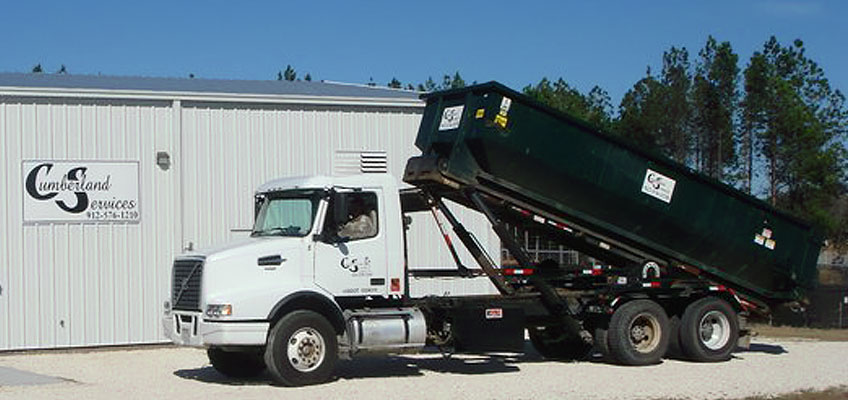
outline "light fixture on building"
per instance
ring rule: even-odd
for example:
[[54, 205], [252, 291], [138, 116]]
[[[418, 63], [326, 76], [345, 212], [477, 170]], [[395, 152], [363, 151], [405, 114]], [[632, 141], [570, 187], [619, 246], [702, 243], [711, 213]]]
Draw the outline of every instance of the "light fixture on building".
[[156, 162], [159, 167], [163, 170], [167, 170], [170, 168], [171, 162], [170, 157], [168, 153], [164, 151], [159, 151], [156, 155]]

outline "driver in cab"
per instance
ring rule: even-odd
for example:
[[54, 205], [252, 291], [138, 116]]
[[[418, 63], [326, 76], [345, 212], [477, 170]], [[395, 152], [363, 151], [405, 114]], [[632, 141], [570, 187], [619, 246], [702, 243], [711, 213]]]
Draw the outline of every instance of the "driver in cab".
[[338, 231], [338, 235], [349, 240], [361, 239], [375, 236], [377, 232], [377, 226], [376, 211], [373, 207], [369, 207], [361, 196], [350, 196], [348, 206], [349, 214], [348, 212], [347, 221], [341, 224]]

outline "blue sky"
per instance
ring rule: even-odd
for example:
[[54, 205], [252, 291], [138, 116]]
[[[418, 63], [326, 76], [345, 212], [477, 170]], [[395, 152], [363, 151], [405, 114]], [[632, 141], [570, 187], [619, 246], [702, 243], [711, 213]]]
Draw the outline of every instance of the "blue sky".
[[616, 106], [622, 95], [644, 74], [648, 64], [658, 71], [662, 52], [672, 46], [685, 46], [694, 57], [710, 33], [720, 41], [729, 40], [739, 54], [742, 69], [753, 51], [760, 49], [771, 34], [784, 43], [803, 38], [809, 56], [821, 64], [834, 87], [848, 91], [848, 23], [848, 2], [784, 0], [738, 1], [415, 1], [261, 2], [239, 1], [142, 1], [129, 2], [43, 1], [4, 3], [0, 17], [0, 72], [26, 71], [39, 62], [51, 73], [65, 63], [70, 73], [118, 75], [187, 77], [190, 72], [201, 78], [271, 79], [289, 63], [301, 74], [308, 72], [317, 79], [361, 83], [373, 80], [382, 85], [395, 76], [406, 84], [457, 71], [468, 81], [497, 80], [517, 89], [546, 77], [561, 77], [584, 92], [596, 84], [608, 90]]

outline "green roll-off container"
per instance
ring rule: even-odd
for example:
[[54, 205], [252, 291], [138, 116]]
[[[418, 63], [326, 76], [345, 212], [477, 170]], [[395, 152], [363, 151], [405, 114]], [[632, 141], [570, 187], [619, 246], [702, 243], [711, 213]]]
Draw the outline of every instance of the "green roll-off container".
[[441, 174], [460, 185], [493, 187], [495, 192], [512, 193], [551, 213], [591, 228], [621, 243], [664, 257], [672, 262], [694, 267], [730, 287], [770, 303], [798, 300], [817, 280], [816, 262], [823, 239], [810, 224], [777, 210], [764, 202], [692, 170], [667, 158], [636, 147], [620, 139], [601, 132], [579, 120], [545, 106], [496, 82], [459, 89], [425, 94], [426, 106], [415, 144], [423, 153], [423, 158], [437, 159]]

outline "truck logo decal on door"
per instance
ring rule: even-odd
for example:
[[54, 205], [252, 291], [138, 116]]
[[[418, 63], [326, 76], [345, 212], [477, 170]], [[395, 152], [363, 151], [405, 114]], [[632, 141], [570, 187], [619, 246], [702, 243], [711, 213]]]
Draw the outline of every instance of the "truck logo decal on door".
[[371, 267], [371, 261], [369, 257], [361, 257], [349, 256], [341, 259], [340, 262], [340, 266], [344, 269], [350, 271], [353, 276], [372, 276]]

